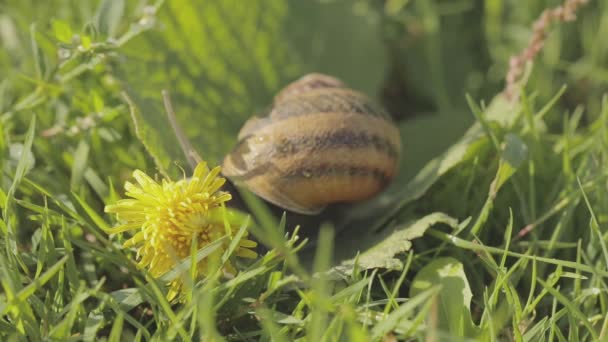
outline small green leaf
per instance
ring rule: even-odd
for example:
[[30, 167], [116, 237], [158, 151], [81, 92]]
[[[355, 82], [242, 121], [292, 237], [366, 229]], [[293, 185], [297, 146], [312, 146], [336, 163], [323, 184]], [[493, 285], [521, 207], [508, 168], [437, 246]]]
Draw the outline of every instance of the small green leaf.
[[392, 15], [396, 15], [406, 7], [409, 2], [409, 0], [387, 0], [385, 3], [384, 8], [387, 14]]
[[[140, 288], [130, 288], [118, 290], [111, 293], [111, 295], [123, 310], [128, 311], [132, 309], [143, 302], [144, 298], [142, 294], [145, 291], [154, 291], [154, 283], [150, 283]], [[193, 260], [190, 257], [186, 257], [182, 261], [169, 271], [164, 274], [158, 279], [159, 283], [166, 283], [170, 282], [189, 270]], [[224, 237], [209, 244], [198, 251], [194, 257], [194, 261], [197, 263], [210, 255], [221, 247], [225, 242], [226, 238]]]
[[93, 311], [89, 313], [89, 314], [85, 324], [84, 333], [82, 339], [87, 342], [95, 341], [97, 337], [97, 333], [102, 327], [104, 323], [104, 315], [98, 312]]
[[81, 43], [82, 47], [86, 50], [88, 50], [90, 49], [92, 44], [92, 40], [90, 36], [86, 35], [82, 35], [81, 38]]
[[31, 150], [27, 150], [23, 144], [15, 142], [9, 145], [8, 157], [10, 158], [10, 162], [13, 166], [17, 166], [22, 158], [24, 158], [26, 167], [26, 173], [30, 171], [35, 165], [35, 159], [34, 155]]
[[30, 25], [30, 39], [33, 56], [35, 63], [36, 74], [39, 79], [43, 79], [46, 72], [46, 62], [44, 54], [41, 47], [39, 45], [37, 39], [37, 33], [36, 24], [34, 23]]
[[33, 165], [33, 157], [31, 150], [36, 130], [36, 117], [33, 116], [30, 123], [21, 152], [13, 181], [6, 195], [6, 201], [3, 210], [3, 217], [6, 224], [6, 231], [7, 235], [4, 239], [9, 257], [12, 255], [19, 263], [22, 263], [21, 255], [18, 251], [16, 239], [17, 234], [16, 229], [17, 222], [13, 221], [13, 203], [15, 200], [15, 194], [21, 182], [29, 170]]
[[505, 140], [501, 146], [502, 152], [498, 170], [491, 188], [491, 194], [495, 195], [502, 186], [517, 170], [526, 159], [528, 154], [528, 148], [525, 142], [515, 134], [510, 133], [506, 135]]
[[352, 259], [345, 261], [339, 266], [335, 267], [331, 272], [338, 272], [338, 274], [351, 274], [355, 267], [355, 261], [358, 270], [362, 271], [375, 268], [383, 268], [391, 270], [400, 270], [403, 266], [402, 261], [395, 256], [407, 252], [412, 246], [411, 240], [421, 237], [427, 229], [434, 225], [441, 223], [446, 224], [456, 229], [459, 226], [457, 220], [445, 214], [437, 212], [428, 215], [412, 223], [398, 225], [392, 232], [388, 233], [372, 247], [362, 252], [356, 259]]
[[591, 340], [595, 341], [599, 341], [598, 334], [594, 328], [589, 321], [589, 317], [581, 311], [580, 306], [568, 298], [561, 292], [557, 289], [554, 288], [552, 284], [548, 281], [546, 282], [539, 278], [537, 280], [545, 290], [555, 297], [569, 312], [571, 316], [571, 319], [575, 319], [579, 322], [576, 323], [585, 327], [591, 335]]
[[[263, 331], [267, 334], [268, 340], [277, 341], [279, 342], [284, 341], [288, 341], [284, 333], [276, 323], [276, 322], [280, 322], [282, 324], [289, 324], [290, 322], [285, 323], [285, 320], [281, 320], [280, 316], [281, 317], [286, 315], [276, 312], [264, 307], [256, 308], [256, 314], [261, 318], [260, 320], [262, 327]], [[295, 322], [296, 325], [300, 322]]]
[[101, 113], [104, 108], [104, 101], [97, 91], [93, 90], [91, 93], [91, 95], [93, 103], [93, 107], [96, 113]]
[[52, 23], [52, 27], [55, 37], [60, 41], [64, 43], [68, 43], [72, 42], [73, 32], [68, 23], [64, 21], [58, 20], [53, 20]]
[[513, 169], [517, 169], [526, 159], [528, 154], [528, 147], [524, 141], [520, 137], [512, 133], [510, 133], [505, 136], [505, 140], [502, 147], [502, 152], [501, 156]]
[[7, 199], [6, 194], [4, 191], [5, 190], [0, 189], [0, 209], [4, 209], [6, 207], [6, 203]]
[[74, 327], [75, 322], [77, 318], [78, 313], [82, 310], [81, 302], [90, 296], [84, 289], [84, 283], [78, 288], [74, 297], [77, 300], [74, 300], [67, 305], [68, 311], [63, 320], [55, 324], [49, 335], [57, 340], [64, 340], [68, 339]]
[[85, 140], [81, 140], [78, 145], [77, 149], [74, 153], [72, 168], [71, 173], [71, 177], [70, 186], [72, 190], [78, 189], [82, 183], [84, 173], [86, 169], [89, 151], [90, 149], [89, 144]]
[[438, 301], [438, 329], [449, 332], [452, 336], [469, 337], [475, 336], [477, 329], [472, 320], [470, 309], [472, 294], [462, 263], [455, 259], [450, 257], [444, 257], [433, 261], [420, 270], [414, 279], [410, 291], [410, 296], [413, 297], [428, 290], [434, 286], [441, 285], [441, 289], [436, 298]]
[[407, 302], [401, 305], [384, 319], [376, 324], [372, 329], [372, 335], [375, 341], [379, 339], [387, 334], [395, 328], [402, 321], [409, 315], [413, 315], [415, 309], [422, 306], [427, 302], [440, 291], [440, 286], [429, 286], [421, 291], [416, 292], [416, 295], [412, 294]]
[[209, 256], [225, 244], [226, 236], [216, 240], [197, 251], [193, 259], [189, 257], [184, 258], [179, 264], [175, 265], [172, 269], [161, 276], [159, 280], [164, 283], [168, 283], [180, 276], [185, 272], [189, 270], [192, 263], [194, 261], [198, 264], [202, 260]]
[[97, 212], [92, 208], [90, 206], [87, 202], [79, 197], [76, 193], [72, 193], [73, 197], [75, 198], [77, 203], [81, 206], [88, 215], [93, 222], [102, 230], [106, 231], [111, 228], [110, 227]]
[[144, 289], [140, 288], [125, 288], [127, 289], [122, 289], [111, 292], [110, 295], [117, 303], [122, 310], [128, 311], [141, 304], [144, 300], [142, 293]]
[[28, 297], [32, 295], [41, 288], [62, 269], [64, 265], [67, 261], [69, 257], [65, 256], [57, 262], [52, 266], [44, 273], [26, 286], [17, 294], [18, 301], [21, 302], [26, 301]]

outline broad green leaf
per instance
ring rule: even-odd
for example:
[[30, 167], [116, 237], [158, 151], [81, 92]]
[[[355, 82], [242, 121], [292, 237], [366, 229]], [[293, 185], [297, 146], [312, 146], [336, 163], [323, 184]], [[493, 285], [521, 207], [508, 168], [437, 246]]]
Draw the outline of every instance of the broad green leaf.
[[[284, 25], [285, 34], [291, 43], [295, 56], [302, 65], [303, 72], [321, 72], [328, 73], [339, 78], [350, 86], [367, 94], [373, 98], [381, 97], [381, 90], [387, 77], [386, 63], [387, 57], [386, 46], [382, 41], [382, 22], [369, 19], [373, 14], [367, 16], [358, 9], [355, 1], [313, 1], [287, 0], [288, 8], [286, 21]], [[336, 18], [340, 18], [339, 25], [336, 25]]]
[[[383, 73], [382, 43], [377, 39], [378, 26], [357, 14], [349, 3], [321, 4], [323, 3], [280, 0], [231, 0], [198, 2], [189, 0], [168, 1], [160, 8], [157, 20], [163, 29], [149, 32], [124, 48], [125, 52], [139, 59], [123, 72], [124, 78], [133, 90], [147, 89], [140, 94], [160, 108], [162, 88], [170, 92], [178, 122], [202, 158], [212, 164], [218, 164], [234, 145], [238, 131], [250, 116], [261, 113], [271, 104], [273, 96], [285, 85], [308, 72], [327, 72], [341, 78], [351, 86], [376, 97]], [[172, 130], [165, 124], [159, 127], [149, 128], [149, 133], [140, 137], [157, 162], [165, 169], [165, 159], [181, 160], [183, 153], [157, 141], [174, 140]], [[143, 120], [158, 121], [156, 112], [140, 110]], [[341, 16], [340, 30], [336, 30], [335, 16]], [[312, 38], [317, 47], [311, 50]], [[165, 147], [163, 151], [150, 146]]]
[[438, 329], [448, 332], [453, 336], [468, 337], [474, 337], [477, 331], [477, 329], [472, 320], [470, 309], [472, 294], [462, 263], [452, 257], [437, 258], [421, 269], [415, 277], [410, 288], [410, 296], [413, 297], [427, 291], [435, 286], [440, 285], [441, 289], [436, 298], [438, 307], [437, 313]]
[[372, 247], [363, 251], [357, 258], [348, 260], [343, 262], [331, 271], [340, 274], [351, 274], [355, 266], [355, 261], [357, 270], [364, 270], [376, 268], [382, 268], [392, 270], [400, 270], [403, 266], [402, 260], [396, 256], [407, 252], [412, 246], [411, 240], [421, 237], [427, 229], [437, 224], [443, 223], [455, 228], [458, 226], [457, 220], [443, 213], [432, 213], [412, 223], [397, 225], [392, 232], [386, 232], [382, 235], [377, 237]]
[[164, 175], [175, 179], [181, 175], [178, 168], [174, 168], [176, 164], [186, 168], [187, 164], [181, 151], [177, 139], [167, 128], [169, 123], [166, 117], [154, 103], [153, 101], [141, 98], [134, 92], [128, 92], [126, 96], [130, 112], [135, 128], [135, 133], [146, 149], [154, 159], [159, 171]]
[[[158, 22], [162, 24], [163, 30], [151, 31], [124, 47], [125, 53], [139, 57], [123, 74], [131, 89], [146, 89], [140, 96], [146, 99], [146, 108], [141, 108], [137, 117], [140, 138], [161, 169], [166, 169], [168, 164], [176, 160], [183, 160], [183, 154], [165, 117], [164, 111], [151, 108], [162, 108], [161, 90], [166, 89], [171, 96], [178, 122], [202, 158], [216, 166], [235, 143], [237, 132], [248, 117], [262, 110], [270, 104], [273, 94], [283, 85], [299, 75], [287, 39], [283, 33], [287, 7], [284, 0], [244, 1], [239, 0], [209, 1], [176, 0], [166, 2], [159, 11]], [[141, 103], [135, 99], [139, 108]]]

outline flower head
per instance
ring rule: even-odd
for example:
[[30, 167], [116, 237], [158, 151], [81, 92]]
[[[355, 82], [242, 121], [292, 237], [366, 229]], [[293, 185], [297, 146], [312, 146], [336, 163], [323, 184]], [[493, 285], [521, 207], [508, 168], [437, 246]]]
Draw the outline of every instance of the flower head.
[[[128, 231], [135, 231], [134, 235], [124, 243], [124, 247], [133, 247], [137, 249], [138, 267], [148, 267], [152, 276], [159, 277], [169, 271], [184, 258], [189, 257], [193, 242], [199, 249], [227, 235], [229, 240], [215, 253], [221, 253], [227, 249], [233, 234], [230, 224], [225, 224], [226, 212], [224, 203], [231, 199], [230, 193], [219, 190], [226, 180], [218, 175], [221, 169], [217, 166], [210, 171], [204, 162], [196, 167], [192, 178], [174, 182], [163, 179], [160, 184], [138, 169], [132, 174], [137, 184], [125, 182], [126, 196], [132, 198], [120, 200], [115, 204], [106, 206], [105, 211], [109, 213], [115, 213], [118, 219], [124, 223], [107, 232], [112, 233], [120, 233]], [[246, 239], [246, 235], [240, 242], [234, 254], [241, 257], [254, 258], [258, 255], [251, 249], [256, 246], [256, 242]], [[182, 287], [181, 277], [171, 282], [169, 297], [174, 297]], [[205, 275], [209, 272], [206, 259], [202, 259], [195, 269], [196, 275]], [[224, 266], [229, 271], [234, 272], [234, 268], [228, 261]]]

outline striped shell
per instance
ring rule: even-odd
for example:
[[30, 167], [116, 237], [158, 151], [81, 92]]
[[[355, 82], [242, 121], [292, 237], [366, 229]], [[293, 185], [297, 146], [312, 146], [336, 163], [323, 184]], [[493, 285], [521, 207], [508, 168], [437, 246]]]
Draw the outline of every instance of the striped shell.
[[223, 162], [223, 174], [237, 184], [241, 184], [265, 200], [291, 211], [304, 214], [316, 214], [331, 203], [359, 201], [370, 198], [381, 191], [389, 184], [396, 172], [400, 150], [400, 134], [388, 114], [381, 108], [372, 103], [368, 97], [347, 87], [334, 77], [318, 74], [309, 74], [289, 85], [276, 96], [267, 116], [250, 118], [240, 131], [237, 144], [231, 153], [226, 156]]

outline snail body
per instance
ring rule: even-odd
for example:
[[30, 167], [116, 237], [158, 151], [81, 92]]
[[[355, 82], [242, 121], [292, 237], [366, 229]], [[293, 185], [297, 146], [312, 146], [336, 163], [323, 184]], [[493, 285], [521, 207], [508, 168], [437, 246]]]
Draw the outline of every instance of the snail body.
[[348, 88], [336, 78], [320, 74], [309, 74], [287, 86], [276, 96], [266, 116], [252, 118], [245, 123], [238, 136], [238, 142], [233, 151], [226, 156], [223, 162], [223, 174], [237, 184], [242, 184], [257, 195], [274, 204], [291, 211], [304, 214], [316, 214], [323, 210], [329, 203], [352, 202], [368, 199], [384, 189], [395, 175], [400, 151], [400, 136], [398, 130], [387, 113], [363, 94]]

